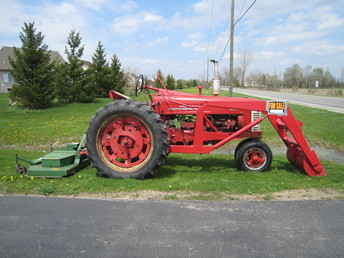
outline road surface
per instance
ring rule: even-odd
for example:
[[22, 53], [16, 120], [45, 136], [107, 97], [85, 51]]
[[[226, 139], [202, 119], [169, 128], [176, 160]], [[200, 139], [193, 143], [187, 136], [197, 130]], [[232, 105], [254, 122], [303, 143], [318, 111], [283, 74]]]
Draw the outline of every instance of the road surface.
[[248, 89], [234, 88], [234, 92], [253, 96], [272, 99], [287, 99], [291, 103], [303, 105], [318, 108], [323, 109], [334, 112], [344, 113], [344, 98], [336, 97], [317, 96], [311, 95], [304, 95], [296, 93], [276, 92], [272, 91], [258, 90]]
[[89, 200], [25, 197], [0, 197], [0, 257], [65, 257], [132, 257], [207, 257], [320, 257], [344, 257], [344, 201], [289, 201], [285, 202], [275, 201], [253, 202], [237, 201], [223, 202], [181, 201], [119, 201]]

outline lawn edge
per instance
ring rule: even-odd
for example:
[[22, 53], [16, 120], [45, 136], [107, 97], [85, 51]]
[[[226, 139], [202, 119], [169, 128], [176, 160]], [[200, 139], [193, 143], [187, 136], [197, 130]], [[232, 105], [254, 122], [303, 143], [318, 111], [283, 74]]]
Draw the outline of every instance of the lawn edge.
[[344, 200], [344, 192], [329, 188], [322, 189], [312, 188], [306, 189], [297, 189], [261, 194], [231, 194], [224, 192], [220, 192], [212, 193], [214, 192], [178, 191], [171, 191], [167, 192], [151, 190], [146, 190], [131, 192], [119, 192], [97, 193], [83, 193], [72, 195], [62, 195], [60, 194], [56, 195], [52, 194], [48, 195], [34, 194], [10, 193], [1, 193], [0, 197], [26, 197], [49, 198], [78, 199], [103, 200], [114, 201], [121, 200], [140, 201], [153, 200], [151, 201], [170, 200], [191, 200], [214, 201], [291, 201], [314, 200]]

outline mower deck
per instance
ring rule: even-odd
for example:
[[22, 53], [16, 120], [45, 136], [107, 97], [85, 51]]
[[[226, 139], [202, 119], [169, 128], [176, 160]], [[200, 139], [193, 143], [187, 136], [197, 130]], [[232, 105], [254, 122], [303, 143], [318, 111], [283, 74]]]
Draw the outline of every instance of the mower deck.
[[[84, 147], [84, 138], [79, 145], [79, 143], [72, 143], [51, 152], [36, 160], [32, 161], [17, 157], [17, 171], [20, 167], [22, 173], [26, 173], [28, 176], [45, 177], [55, 178], [56, 177], [62, 177], [71, 175], [75, 173], [79, 170], [89, 165], [89, 160], [86, 154], [81, 154], [80, 152]], [[25, 168], [18, 163], [18, 159], [19, 160], [29, 163], [30, 165], [28, 169]]]

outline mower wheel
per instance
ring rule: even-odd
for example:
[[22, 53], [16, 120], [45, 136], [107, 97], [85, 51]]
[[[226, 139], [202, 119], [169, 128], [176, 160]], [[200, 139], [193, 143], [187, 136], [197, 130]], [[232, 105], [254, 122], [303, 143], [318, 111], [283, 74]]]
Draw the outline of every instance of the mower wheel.
[[159, 115], [153, 112], [146, 104], [129, 100], [120, 100], [111, 103], [99, 110], [90, 122], [89, 128], [87, 134], [87, 150], [94, 167], [98, 170], [97, 174], [105, 177], [116, 178], [132, 178], [143, 179], [147, 177], [152, 176], [159, 166], [162, 165], [168, 154], [168, 136], [164, 124]]
[[268, 145], [261, 141], [257, 139], [251, 140], [238, 145], [235, 158], [236, 163], [238, 169], [246, 171], [259, 172], [265, 171], [269, 169], [272, 161], [272, 153]]

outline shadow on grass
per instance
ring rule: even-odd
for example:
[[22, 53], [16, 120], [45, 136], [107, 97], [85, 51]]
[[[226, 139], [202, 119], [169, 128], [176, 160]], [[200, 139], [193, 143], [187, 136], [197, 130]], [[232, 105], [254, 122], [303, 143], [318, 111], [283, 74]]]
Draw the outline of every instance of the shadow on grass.
[[300, 173], [300, 170], [290, 163], [289, 161], [285, 160], [274, 160], [272, 164], [271, 169], [282, 170], [289, 173], [293, 174], [297, 174]]
[[[231, 158], [218, 158], [213, 156], [205, 157], [201, 159], [197, 159], [187, 158], [182, 157], [170, 156], [167, 160], [166, 164], [161, 167], [158, 173], [155, 178], [162, 178], [171, 177], [178, 172], [187, 173], [209, 173], [221, 171], [225, 171], [229, 173], [234, 172], [240, 172], [245, 173], [245, 171], [238, 170], [236, 164], [235, 160]], [[288, 173], [293, 174], [299, 174], [301, 171], [286, 160], [275, 159], [267, 173], [272, 170], [282, 170]], [[178, 166], [186, 167], [184, 168], [178, 168]], [[190, 168], [195, 168], [195, 167], [199, 169], [187, 169]]]
[[202, 159], [200, 159], [194, 158], [196, 159], [189, 158], [177, 157], [173, 156], [175, 157], [168, 157], [166, 164], [167, 165], [174, 165], [185, 166], [189, 167], [194, 166], [206, 168], [213, 167], [221, 167], [226, 168], [231, 167], [235, 167], [235, 161], [232, 159], [228, 159], [220, 158], [212, 156], [208, 157], [202, 157]]
[[[197, 158], [193, 159], [173, 156], [168, 158], [165, 165], [161, 167], [156, 177], [154, 178], [163, 178], [172, 176], [178, 172], [187, 173], [196, 173], [194, 172], [203, 173], [210, 173], [219, 171], [223, 171], [225, 170], [229, 172], [233, 172], [237, 171], [235, 161], [231, 159], [218, 158], [211, 156], [213, 157], [198, 159]], [[196, 167], [200, 169], [194, 170], [189, 170], [190, 167]], [[178, 166], [182, 166], [186, 168], [181, 171], [181, 170]]]

